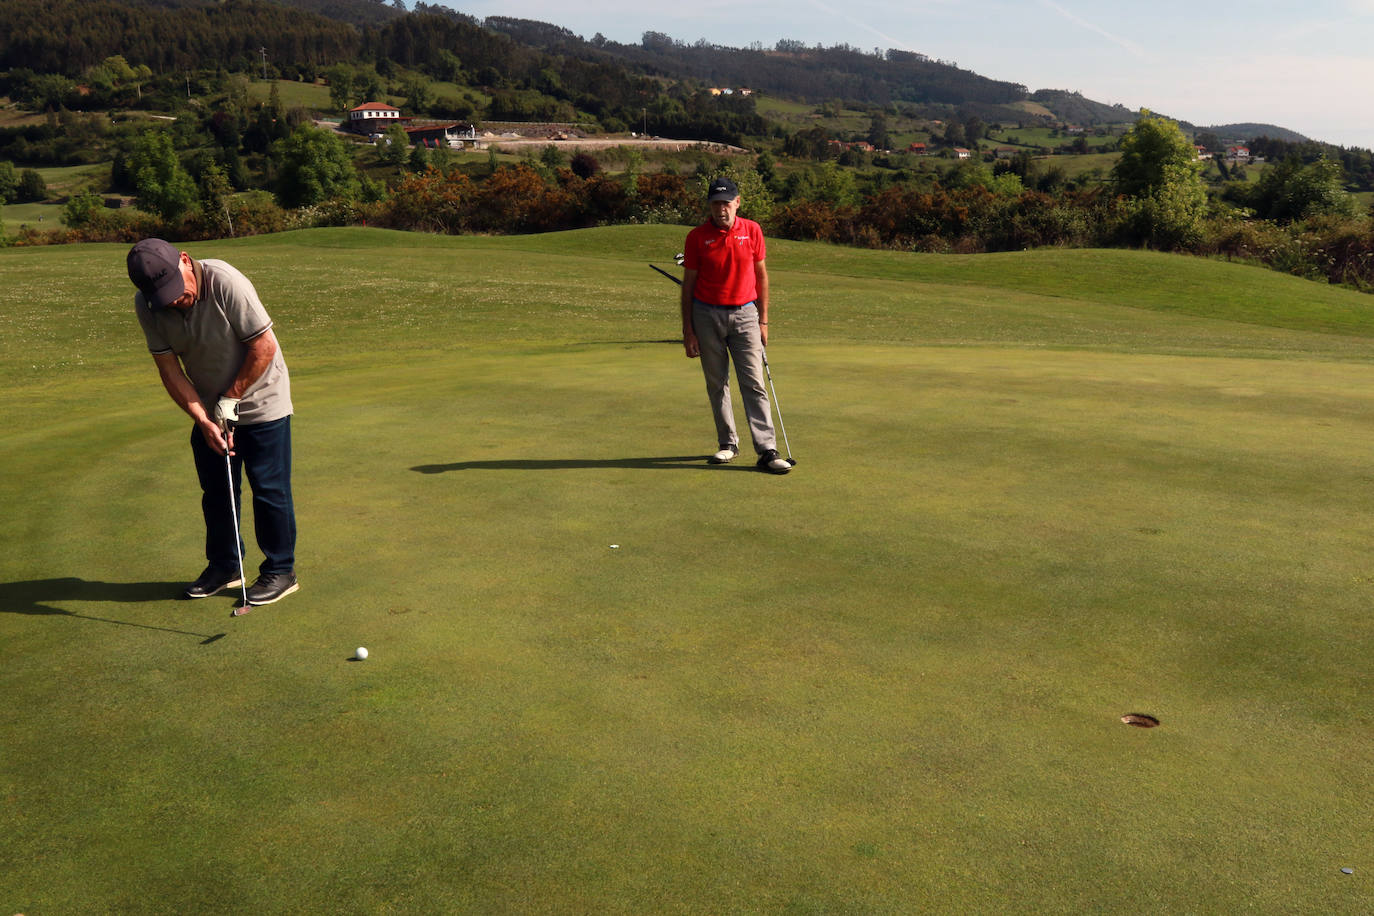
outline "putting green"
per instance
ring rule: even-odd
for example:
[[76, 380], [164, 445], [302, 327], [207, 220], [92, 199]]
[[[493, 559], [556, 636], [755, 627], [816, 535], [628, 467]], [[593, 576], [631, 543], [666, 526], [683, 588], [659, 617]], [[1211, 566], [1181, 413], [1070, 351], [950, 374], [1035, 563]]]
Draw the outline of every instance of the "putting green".
[[[317, 231], [191, 247], [241, 266], [263, 293], [293, 372], [301, 592], [235, 621], [229, 595], [190, 604], [168, 600], [200, 567], [200, 524], [183, 420], [162, 392], [133, 321], [121, 245], [2, 251], [0, 398], [0, 905], [12, 912], [566, 912], [570, 913], [905, 912], [1368, 912], [1374, 858], [1362, 792], [1374, 779], [1370, 694], [1374, 417], [1371, 299], [1235, 265], [1131, 252], [1042, 252], [954, 259], [775, 243], [772, 367], [798, 468], [785, 478], [703, 463], [715, 441], [698, 367], [681, 356], [673, 287], [644, 264], [670, 267], [679, 229], [636, 226], [514, 239], [453, 239], [364, 230]], [[1158, 729], [1124, 726], [1124, 713], [1157, 715]]]

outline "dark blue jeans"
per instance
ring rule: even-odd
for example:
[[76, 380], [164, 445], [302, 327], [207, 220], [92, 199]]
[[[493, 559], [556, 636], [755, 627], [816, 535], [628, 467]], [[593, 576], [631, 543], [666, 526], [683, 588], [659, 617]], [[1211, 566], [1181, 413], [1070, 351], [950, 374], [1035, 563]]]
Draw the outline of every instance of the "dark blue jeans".
[[290, 416], [278, 420], [259, 424], [237, 426], [234, 432], [235, 454], [231, 459], [233, 484], [233, 508], [232, 513], [229, 492], [229, 473], [224, 456], [216, 454], [205, 441], [199, 429], [192, 428], [191, 443], [202, 494], [202, 507], [206, 530], [206, 558], [211, 565], [226, 571], [237, 571], [239, 559], [234, 528], [234, 513], [241, 517], [241, 471], [245, 471], [251, 488], [256, 540], [265, 557], [258, 570], [263, 574], [293, 572], [296, 531], [291, 485], [291, 449]]

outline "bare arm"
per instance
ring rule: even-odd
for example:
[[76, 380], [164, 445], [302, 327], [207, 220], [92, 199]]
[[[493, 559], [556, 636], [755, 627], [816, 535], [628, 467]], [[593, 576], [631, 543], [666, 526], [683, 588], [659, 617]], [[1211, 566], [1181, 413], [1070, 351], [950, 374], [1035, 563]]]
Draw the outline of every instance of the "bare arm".
[[[154, 358], [161, 380], [171, 399], [195, 421], [206, 441], [218, 453], [223, 454], [226, 448], [232, 449], [232, 430], [226, 442], [224, 434], [203, 403], [174, 353], [154, 354]], [[279, 349], [273, 331], [269, 329], [247, 343], [245, 356], [233, 383], [222, 395], [239, 399], [266, 371]]]
[[219, 427], [210, 416], [176, 355], [170, 352], [153, 355], [163, 385], [172, 400], [193, 419], [207, 442], [217, 453], [223, 454], [230, 446]]
[[697, 358], [700, 354], [699, 342], [695, 334], [692, 318], [693, 308], [694, 290], [698, 275], [698, 270], [684, 269], [684, 274], [681, 286], [681, 312], [683, 328], [683, 339], [686, 356], [690, 358]]
[[227, 397], [240, 398], [267, 370], [278, 351], [278, 344], [271, 328], [246, 343], [247, 350], [244, 360], [232, 385], [222, 394]]

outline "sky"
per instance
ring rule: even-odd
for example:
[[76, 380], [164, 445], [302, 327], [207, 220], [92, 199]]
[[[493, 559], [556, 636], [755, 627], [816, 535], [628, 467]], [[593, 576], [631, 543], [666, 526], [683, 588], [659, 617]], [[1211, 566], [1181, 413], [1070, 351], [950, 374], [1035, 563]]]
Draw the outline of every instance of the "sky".
[[757, 42], [770, 49], [782, 38], [814, 44], [916, 51], [988, 77], [1022, 84], [1032, 91], [1043, 88], [1077, 91], [1091, 100], [1154, 112], [1201, 126], [1241, 123], [1271, 123], [1328, 143], [1374, 149], [1374, 0], [1244, 0], [1238, 3], [1168, 0], [1019, 0], [697, 0], [687, 3], [658, 0], [438, 0], [441, 4], [479, 18], [495, 15], [538, 20], [559, 25], [589, 40], [598, 33], [613, 41], [636, 44], [646, 30], [663, 33], [688, 44], [703, 39], [713, 44], [746, 48]]

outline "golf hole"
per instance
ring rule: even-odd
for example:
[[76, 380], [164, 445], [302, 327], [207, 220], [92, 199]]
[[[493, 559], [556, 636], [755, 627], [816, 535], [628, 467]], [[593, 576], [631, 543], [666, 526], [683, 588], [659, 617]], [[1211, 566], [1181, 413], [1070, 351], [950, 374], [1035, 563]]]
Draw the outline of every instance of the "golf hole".
[[1160, 724], [1158, 719], [1152, 715], [1140, 713], [1129, 713], [1121, 716], [1121, 722], [1134, 727], [1143, 728], [1153, 728]]

